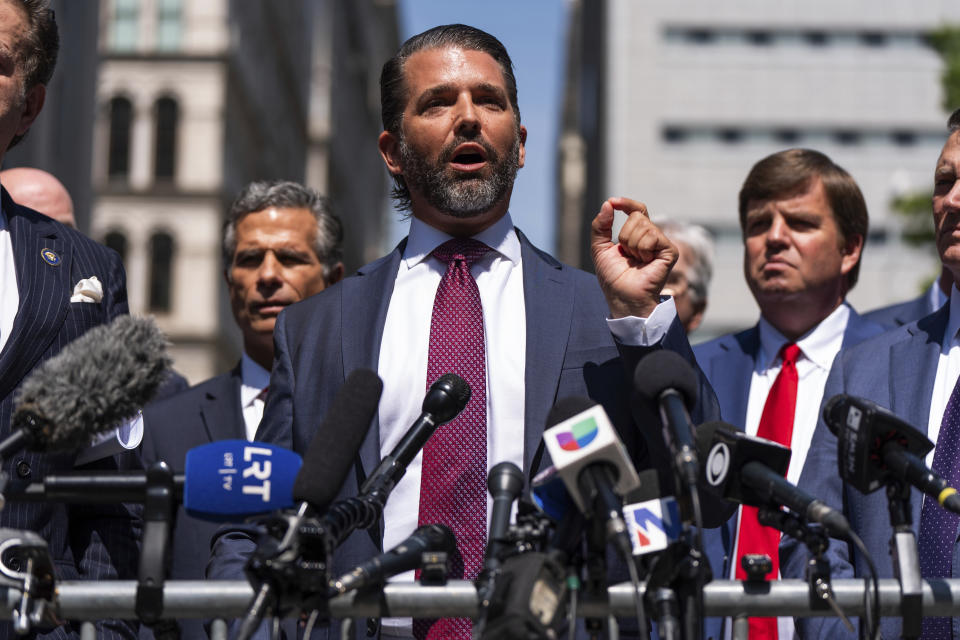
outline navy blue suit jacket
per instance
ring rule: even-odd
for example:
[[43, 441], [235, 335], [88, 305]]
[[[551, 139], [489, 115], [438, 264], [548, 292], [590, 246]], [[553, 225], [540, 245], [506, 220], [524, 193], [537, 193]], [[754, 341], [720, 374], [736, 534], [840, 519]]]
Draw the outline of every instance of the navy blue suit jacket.
[[[0, 438], [9, 435], [15, 395], [22, 381], [37, 365], [59, 352], [64, 346], [94, 326], [108, 322], [128, 311], [124, 270], [118, 255], [79, 233], [32, 210], [15, 204], [3, 189], [2, 206], [7, 218], [14, 255], [19, 305], [11, 333], [0, 355]], [[134, 578], [136, 573], [140, 527], [139, 512], [121, 505], [98, 508], [50, 503], [9, 503], [0, 514], [0, 526], [37, 531], [47, 542], [59, 578], [67, 580], [86, 579]], [[73, 469], [75, 453], [44, 455], [20, 451], [4, 461], [3, 468], [10, 476], [8, 491], [13, 493], [53, 472]], [[81, 279], [97, 276], [104, 289], [101, 303], [70, 303], [73, 287]], [[116, 622], [98, 624], [98, 637], [135, 637], [134, 626]], [[52, 631], [48, 637], [67, 637], [78, 630], [65, 625]], [[40, 252], [49, 248], [60, 258], [53, 265], [44, 260]], [[117, 459], [111, 458], [93, 463], [100, 468], [116, 468]], [[0, 625], [0, 637], [13, 637], [12, 628], [6, 623]]]
[[[755, 326], [747, 330], [734, 334], [729, 334], [693, 347], [698, 362], [716, 392], [723, 419], [740, 429], [744, 429], [752, 375], [760, 352], [759, 326]], [[726, 579], [730, 574], [734, 543], [737, 527], [736, 513], [722, 527], [705, 531], [704, 536], [705, 553], [713, 571], [715, 579]], [[883, 327], [860, 316], [851, 307], [850, 315], [841, 348], [845, 349], [883, 331]], [[723, 637], [719, 619], [711, 619], [707, 627], [707, 637]]]
[[[517, 230], [521, 245], [527, 332], [526, 342], [524, 464], [527, 475], [537, 470], [532, 468], [549, 410], [558, 399], [571, 396], [588, 396], [604, 406], [629, 450], [639, 465], [650, 466], [650, 460], [669, 461], [654, 415], [634, 421], [629, 403], [633, 365], [649, 350], [616, 344], [607, 326], [608, 307], [594, 276], [563, 264], [536, 248]], [[357, 274], [281, 313], [274, 332], [276, 349], [267, 406], [256, 438], [304, 452], [347, 374], [360, 367], [377, 370], [384, 324], [404, 244], [390, 254], [363, 268]], [[208, 577], [237, 578], [253, 544], [243, 532], [230, 532], [218, 538]], [[339, 549], [334, 560], [334, 572], [345, 572], [378, 552], [379, 537], [356, 531]], [[359, 451], [360, 472], [341, 487], [340, 498], [356, 494], [362, 478], [373, 470], [380, 460], [379, 425], [376, 418]], [[701, 374], [700, 401], [692, 416], [696, 424], [719, 415], [714, 394]], [[692, 353], [678, 320], [658, 347], [674, 349], [692, 361]], [[332, 625], [330, 637], [336, 637], [337, 625]], [[648, 431], [642, 433], [636, 423]]]
[[[868, 340], [838, 355], [830, 372], [823, 401], [841, 393], [866, 398], [886, 407], [923, 433], [927, 431], [930, 405], [942, 340], [949, 314], [949, 305], [922, 319]], [[840, 480], [837, 463], [837, 440], [821, 417], [816, 429], [799, 485], [831, 506], [842, 507], [853, 528], [864, 541], [875, 562], [880, 578], [894, 577], [888, 545], [893, 531], [889, 525], [887, 500], [882, 489], [866, 497]], [[846, 544], [832, 539], [828, 554], [833, 576], [837, 578], [869, 575], [866, 564], [860, 552], [852, 553]], [[838, 638], [851, 636], [837, 621], [827, 618], [809, 618], [800, 620], [805, 637]], [[805, 550], [786, 540], [781, 546], [782, 573], [787, 577], [802, 577], [807, 556]], [[883, 618], [882, 637], [900, 637], [900, 619]], [[919, 526], [922, 494], [915, 490], [911, 494], [912, 517], [915, 533]], [[958, 631], [955, 619], [954, 634]], [[960, 571], [960, 561], [955, 565]]]
[[[240, 369], [239, 364], [234, 370], [203, 382], [169, 398], [154, 403], [143, 410], [145, 430], [142, 453], [145, 465], [161, 460], [167, 462], [175, 473], [184, 473], [187, 450], [213, 442], [228, 439], [247, 439], [240, 397]], [[178, 511], [172, 537], [172, 549], [169, 579], [194, 580], [203, 579], [210, 552], [210, 541], [220, 525], [188, 516], [181, 505]], [[181, 630], [185, 639], [203, 639], [207, 637], [199, 619], [180, 621]], [[143, 630], [140, 637], [147, 637]]]
[[936, 311], [929, 302], [929, 289], [917, 298], [904, 302], [891, 305], [877, 309], [864, 314], [863, 318], [882, 325], [889, 329], [895, 328], [920, 319]]

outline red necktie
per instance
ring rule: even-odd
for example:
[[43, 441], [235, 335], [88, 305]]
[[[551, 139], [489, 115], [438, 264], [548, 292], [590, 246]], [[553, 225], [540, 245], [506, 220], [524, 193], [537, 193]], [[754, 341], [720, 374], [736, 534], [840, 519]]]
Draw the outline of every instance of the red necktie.
[[[801, 349], [794, 343], [787, 343], [781, 350], [782, 366], [767, 397], [756, 436], [774, 441], [789, 447], [791, 443], [797, 397], [798, 377], [796, 362]], [[742, 557], [747, 554], [767, 554], [771, 559], [773, 568], [767, 579], [776, 579], [779, 574], [779, 556], [778, 551], [780, 534], [778, 530], [761, 525], [758, 520], [756, 507], [743, 506], [741, 510], [739, 544], [735, 558], [736, 578], [742, 580], [747, 577], [741, 563]], [[777, 617], [749, 617], [749, 640], [777, 638]]]
[[[471, 264], [489, 251], [489, 247], [474, 239], [453, 239], [435, 249], [432, 254], [448, 266], [437, 290], [431, 323], [427, 376], [427, 388], [444, 373], [456, 373], [466, 380], [471, 390], [471, 400], [455, 420], [440, 426], [424, 447], [423, 456], [418, 526], [438, 523], [447, 525], [454, 533], [463, 563], [462, 575], [455, 566], [451, 576], [471, 580], [479, 574], [486, 541], [486, 496], [485, 483], [487, 466], [485, 353], [483, 315], [479, 291], [469, 269]], [[471, 622], [469, 618], [414, 621], [414, 635], [418, 638], [452, 638], [468, 640], [471, 636]]]

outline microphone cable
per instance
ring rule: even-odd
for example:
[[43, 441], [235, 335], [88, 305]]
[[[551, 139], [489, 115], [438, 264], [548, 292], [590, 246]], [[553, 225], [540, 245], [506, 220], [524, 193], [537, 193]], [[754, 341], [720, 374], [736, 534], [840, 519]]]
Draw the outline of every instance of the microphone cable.
[[[864, 618], [866, 629], [865, 636], [873, 640], [879, 640], [880, 626], [880, 601], [878, 573], [873, 560], [862, 539], [851, 529], [848, 534], [850, 539], [863, 556], [868, 566], [870, 575], [864, 578], [865, 585], [864, 602], [865, 613]], [[870, 585], [871, 581], [873, 585], [873, 601], [871, 607], [870, 596]]]

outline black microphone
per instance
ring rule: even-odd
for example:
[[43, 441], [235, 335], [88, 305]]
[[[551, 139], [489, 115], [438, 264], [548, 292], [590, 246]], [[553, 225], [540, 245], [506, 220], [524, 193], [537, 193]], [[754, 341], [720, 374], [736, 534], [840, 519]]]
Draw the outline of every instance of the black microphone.
[[824, 407], [823, 416], [827, 425], [838, 439], [838, 461], [840, 476], [863, 493], [867, 494], [895, 479], [905, 482], [938, 501], [947, 510], [960, 514], [960, 494], [947, 481], [925, 464], [924, 457], [934, 446], [925, 435], [886, 409], [868, 400], [841, 394], [830, 399]]
[[442, 551], [451, 556], [456, 553], [456, 543], [453, 533], [443, 524], [423, 525], [402, 542], [390, 550], [374, 557], [333, 581], [331, 587], [332, 595], [337, 595], [376, 584], [381, 584], [391, 577], [417, 568], [421, 565], [422, 557], [425, 552]]
[[488, 473], [487, 484], [492, 500], [490, 527], [486, 556], [488, 560], [497, 557], [503, 545], [503, 541], [509, 526], [510, 516], [513, 503], [519, 496], [523, 488], [524, 483], [522, 471], [514, 464], [510, 462], [501, 462], [494, 466]]
[[246, 568], [248, 576], [257, 590], [239, 630], [238, 638], [249, 639], [256, 630], [268, 609], [274, 607], [277, 593], [285, 586], [278, 575], [300, 556], [299, 531], [301, 524], [315, 511], [323, 510], [334, 500], [354, 463], [377, 410], [383, 384], [375, 372], [365, 369], [357, 369], [350, 374], [335, 396], [327, 413], [307, 449], [302, 466], [294, 481], [293, 492], [294, 501], [300, 503], [296, 515], [290, 518], [282, 539], [265, 550], [256, 550], [249, 560]]
[[699, 468], [693, 428], [688, 411], [695, 405], [698, 395], [698, 379], [695, 370], [682, 356], [670, 350], [656, 350], [642, 358], [636, 368], [634, 378], [634, 389], [649, 402], [659, 404], [663, 436], [675, 459], [675, 464], [685, 483], [689, 486], [695, 483], [699, 474]]
[[439, 426], [454, 419], [465, 407], [469, 401], [471, 393], [468, 383], [455, 373], [447, 373], [438, 378], [431, 386], [422, 402], [422, 413], [410, 427], [400, 441], [388, 455], [384, 457], [376, 468], [361, 487], [361, 494], [385, 493], [389, 494], [406, 472], [407, 467]]
[[149, 401], [166, 378], [171, 361], [166, 352], [167, 340], [151, 319], [123, 315], [108, 324], [94, 327], [67, 345], [55, 356], [43, 362], [25, 379], [16, 396], [16, 406], [11, 420], [12, 434], [0, 443], [0, 460], [24, 447], [36, 451], [69, 451], [88, 447], [95, 435], [112, 429], [133, 416]]
[[705, 461], [703, 486], [720, 497], [750, 506], [761, 507], [770, 505], [785, 506], [811, 522], [818, 522], [835, 537], [846, 538], [850, 531], [849, 522], [841, 513], [786, 480], [784, 476], [788, 468], [791, 452], [789, 448], [771, 441], [746, 435], [727, 423], [712, 422], [699, 426], [697, 434], [698, 448]]

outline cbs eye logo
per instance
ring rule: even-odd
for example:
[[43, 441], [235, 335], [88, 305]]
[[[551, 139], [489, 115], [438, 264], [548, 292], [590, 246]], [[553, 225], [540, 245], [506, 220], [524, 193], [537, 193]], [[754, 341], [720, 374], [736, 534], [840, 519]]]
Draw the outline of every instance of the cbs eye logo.
[[709, 452], [705, 466], [705, 473], [707, 482], [713, 486], [718, 486], [723, 483], [729, 470], [731, 456], [729, 448], [726, 444], [721, 442], [716, 444]]

